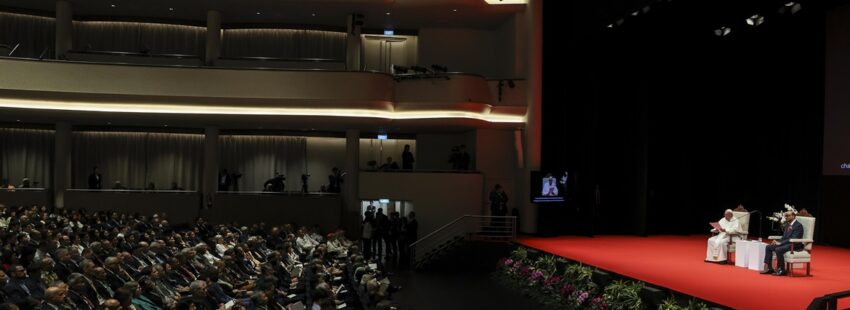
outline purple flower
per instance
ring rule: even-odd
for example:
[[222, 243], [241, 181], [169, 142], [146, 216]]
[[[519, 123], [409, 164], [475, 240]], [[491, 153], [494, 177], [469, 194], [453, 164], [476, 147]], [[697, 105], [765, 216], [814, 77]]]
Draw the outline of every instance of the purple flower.
[[554, 275], [549, 277], [544, 281], [544, 286], [553, 286], [558, 284], [562, 280], [560, 276]]
[[603, 298], [598, 296], [598, 297], [593, 298], [590, 302], [592, 308], [597, 309], [604, 310], [606, 307]]
[[570, 295], [575, 289], [571, 284], [567, 283], [566, 283], [561, 287], [560, 292], [560, 294], [564, 297], [566, 297]]
[[543, 272], [539, 271], [533, 271], [535, 272], [531, 273], [530, 279], [533, 281], [539, 280], [540, 279], [544, 276]]
[[589, 293], [585, 291], [581, 291], [578, 295], [576, 302], [579, 304], [583, 304], [589, 296]]
[[526, 266], [521, 266], [519, 269], [519, 273], [522, 275], [528, 276], [531, 272], [531, 270]]
[[504, 266], [507, 266], [505, 267], [511, 266], [514, 262], [515, 261], [509, 258], [508, 258], [504, 260]]

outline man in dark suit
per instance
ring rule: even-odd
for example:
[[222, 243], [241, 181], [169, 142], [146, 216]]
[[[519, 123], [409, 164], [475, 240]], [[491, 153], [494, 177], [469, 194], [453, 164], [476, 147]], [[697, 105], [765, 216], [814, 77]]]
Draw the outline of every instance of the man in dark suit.
[[[803, 239], [804, 230], [803, 225], [796, 220], [796, 214], [790, 211], [789, 211], [784, 214], [785, 219], [788, 224], [785, 226], [782, 238], [778, 242], [776, 241], [766, 247], [765, 257], [764, 261], [768, 268], [761, 274], [771, 274], [779, 276], [786, 274], [785, 265], [784, 254], [790, 250], [792, 245], [791, 239]], [[777, 260], [777, 266], [778, 270], [774, 272], [772, 265], [773, 254], [775, 253]], [[796, 242], [793, 247], [802, 249], [802, 244]]]
[[224, 169], [219, 173], [218, 178], [218, 191], [229, 191], [232, 181], [230, 173], [229, 175], [227, 169]]
[[102, 188], [101, 183], [102, 177], [98, 170], [98, 166], [94, 166], [92, 174], [89, 175], [88, 180], [88, 188], [91, 189], [100, 189]]
[[43, 295], [44, 290], [38, 286], [37, 282], [30, 279], [25, 268], [21, 265], [14, 265], [9, 269], [12, 274], [10, 281], [2, 288], [8, 299], [7, 301], [15, 304], [22, 309], [32, 309], [39, 305], [39, 300]]

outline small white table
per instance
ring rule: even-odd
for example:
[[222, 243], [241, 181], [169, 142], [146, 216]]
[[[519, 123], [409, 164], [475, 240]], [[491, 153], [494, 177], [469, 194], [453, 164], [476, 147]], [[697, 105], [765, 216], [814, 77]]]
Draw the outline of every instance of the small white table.
[[765, 251], [767, 244], [763, 242], [752, 240], [754, 241], [749, 241], [747, 257], [748, 259], [748, 269], [760, 271], [765, 271], [764, 265]]
[[747, 240], [735, 240], [735, 266], [740, 267], [747, 268], [749, 263], [748, 259], [749, 255], [750, 242]]

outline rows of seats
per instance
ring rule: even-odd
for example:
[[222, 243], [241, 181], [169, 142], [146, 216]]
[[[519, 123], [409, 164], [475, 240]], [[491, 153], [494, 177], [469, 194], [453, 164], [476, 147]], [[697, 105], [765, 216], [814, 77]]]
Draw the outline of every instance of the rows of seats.
[[262, 223], [243, 226], [233, 223], [229, 225], [212, 225], [199, 218], [195, 223], [178, 227], [170, 224], [165, 213], [151, 216], [113, 212], [91, 212], [31, 206], [11, 207], [0, 205], [0, 237], [3, 269], [0, 273], [0, 308], [57, 310], [132, 309], [142, 310], [175, 309], [213, 310], [218, 309], [272, 310], [295, 309], [361, 309], [386, 308], [391, 305], [387, 291], [388, 279], [380, 277], [382, 265], [364, 259], [356, 242], [347, 239], [342, 229], [323, 235], [316, 230], [292, 225], [269, 227]]

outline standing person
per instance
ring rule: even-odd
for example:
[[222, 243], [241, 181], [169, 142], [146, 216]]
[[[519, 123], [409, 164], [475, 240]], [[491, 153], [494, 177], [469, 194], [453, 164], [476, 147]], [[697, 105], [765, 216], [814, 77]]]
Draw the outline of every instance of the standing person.
[[[504, 190], [500, 184], [496, 184], [491, 192], [489, 196], [490, 204], [491, 216], [505, 216], [507, 213], [507, 204], [508, 198]], [[501, 224], [501, 221], [494, 220], [492, 223], [495, 226]]]
[[375, 257], [380, 258], [382, 254], [383, 250], [383, 244], [386, 238], [387, 233], [389, 226], [389, 221], [388, 217], [384, 214], [382, 208], [378, 208], [376, 213], [375, 220], [375, 233], [373, 236], [373, 241], [376, 245], [375, 252]]
[[218, 191], [228, 191], [232, 182], [231, 175], [229, 174], [228, 173], [227, 169], [224, 169], [219, 173], [218, 178]]
[[[407, 223], [405, 226], [404, 247], [406, 251], [406, 256], [410, 257], [416, 254], [410, 249], [410, 245], [418, 240], [418, 223], [415, 212], [412, 211], [408, 213], [407, 219]], [[404, 263], [409, 263], [411, 259], [407, 259]]]
[[372, 214], [366, 211], [364, 218], [362, 222], [362, 232], [361, 234], [362, 246], [364, 258], [369, 259], [372, 257], [372, 253], [373, 223], [374, 222]]
[[460, 169], [463, 170], [469, 170], [470, 168], [471, 162], [471, 158], [470, 154], [466, 151], [466, 146], [464, 145], [460, 145]]
[[101, 174], [100, 174], [97, 166], [94, 166], [91, 174], [89, 175], [88, 180], [88, 188], [91, 189], [100, 189], [103, 187], [102, 186], [101, 182], [102, 178]]
[[413, 169], [414, 158], [413, 154], [410, 150], [410, 145], [404, 145], [404, 150], [402, 154], [402, 169], [404, 169], [408, 170]]
[[397, 242], [399, 238], [399, 234], [401, 229], [399, 225], [400, 225], [399, 212], [391, 212], [388, 222], [387, 234], [385, 239], [387, 244], [387, 256], [395, 258], [398, 257], [398, 247]]

